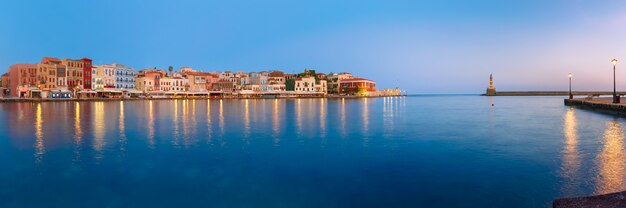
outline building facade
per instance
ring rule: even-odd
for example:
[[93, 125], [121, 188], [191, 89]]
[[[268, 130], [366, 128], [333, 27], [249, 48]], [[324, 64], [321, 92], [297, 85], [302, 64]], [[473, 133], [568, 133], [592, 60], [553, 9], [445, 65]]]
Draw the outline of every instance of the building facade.
[[62, 64], [66, 66], [66, 80], [68, 88], [73, 90], [78, 89], [84, 89], [84, 62], [81, 60], [77, 60], [65, 58], [62, 59]]
[[115, 65], [111, 64], [104, 64], [106, 65], [101, 65], [104, 74], [103, 76], [104, 88], [116, 88], [116, 76], [115, 74], [116, 70]]
[[295, 86], [294, 91], [305, 92], [315, 92], [315, 78], [311, 76], [303, 76], [305, 77], [297, 78], [295, 80]]
[[85, 89], [92, 89], [92, 81], [91, 83], [92, 77], [92, 60], [88, 58], [81, 58], [83, 59], [79, 59], [83, 62], [82, 66], [83, 76], [83, 84], [82, 88]]
[[104, 67], [100, 66], [92, 65], [92, 89], [95, 90], [100, 90], [104, 89], [105, 84], [104, 81]]
[[134, 88], [135, 80], [135, 73], [133, 69], [125, 66], [121, 64], [113, 64], [115, 69], [115, 88], [121, 89], [120, 88], [130, 89]]
[[340, 81], [340, 87], [341, 93], [360, 95], [364, 95], [366, 96], [370, 94], [368, 93], [375, 92], [376, 92], [376, 84], [374, 81], [363, 78], [351, 78], [349, 79], [345, 79]]
[[10, 96], [17, 97], [25, 97], [28, 87], [36, 87], [38, 82], [37, 77], [37, 70], [38, 72], [37, 64], [16, 64], [11, 66], [10, 67], [7, 73], [8, 77], [6, 85]]

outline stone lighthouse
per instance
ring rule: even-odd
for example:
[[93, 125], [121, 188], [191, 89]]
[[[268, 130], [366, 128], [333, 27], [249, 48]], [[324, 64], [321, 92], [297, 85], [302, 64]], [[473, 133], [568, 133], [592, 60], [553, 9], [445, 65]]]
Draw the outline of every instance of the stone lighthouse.
[[492, 74], [490, 74], [489, 81], [489, 86], [486, 91], [486, 95], [488, 96], [492, 96], [496, 95], [496, 89], [493, 84], [493, 78]]

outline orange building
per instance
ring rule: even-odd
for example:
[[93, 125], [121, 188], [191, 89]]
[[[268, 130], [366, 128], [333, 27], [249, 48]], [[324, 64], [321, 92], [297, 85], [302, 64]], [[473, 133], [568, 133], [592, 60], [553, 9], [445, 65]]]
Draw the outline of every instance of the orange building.
[[[37, 64], [15, 64], [10, 67], [7, 73], [8, 75], [8, 80], [7, 87], [11, 96], [17, 97], [21, 95], [26, 95], [28, 87], [37, 87]], [[18, 87], [23, 87], [24, 90], [18, 90]]]
[[187, 76], [189, 87], [189, 91], [208, 91], [212, 89], [212, 85], [217, 82], [219, 81], [219, 75], [211, 73], [205, 72], [193, 72], [189, 71], [191, 72], [187, 72], [183, 73]]
[[340, 81], [340, 89], [341, 93], [360, 95], [367, 95], [371, 92], [376, 92], [376, 82], [363, 78], [350, 78], [348, 79], [344, 79]]

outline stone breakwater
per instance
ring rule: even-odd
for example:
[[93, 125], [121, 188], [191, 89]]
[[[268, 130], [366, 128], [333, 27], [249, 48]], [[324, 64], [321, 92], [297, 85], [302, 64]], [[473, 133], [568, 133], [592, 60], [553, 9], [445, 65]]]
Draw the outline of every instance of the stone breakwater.
[[[494, 94], [489, 96], [567, 96], [569, 95], [569, 91], [499, 91]], [[572, 91], [572, 94], [576, 96], [591, 95], [612, 95], [613, 92], [603, 91]], [[626, 95], [626, 92], [617, 92], [617, 94], [624, 95]], [[481, 94], [484, 95], [488, 95], [486, 94]]]
[[580, 108], [593, 110], [601, 112], [609, 113], [618, 115], [622, 116], [626, 116], [626, 101], [621, 103], [612, 103], [612, 98], [594, 98], [592, 99], [581, 98], [577, 99], [565, 99], [563, 103], [567, 106], [577, 107]]

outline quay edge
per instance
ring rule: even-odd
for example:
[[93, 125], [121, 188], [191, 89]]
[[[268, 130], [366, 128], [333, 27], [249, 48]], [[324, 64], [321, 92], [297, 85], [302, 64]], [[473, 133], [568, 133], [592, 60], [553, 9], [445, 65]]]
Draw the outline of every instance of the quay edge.
[[287, 97], [265, 98], [250, 98], [228, 97], [219, 98], [197, 97], [184, 97], [152, 98], [0, 98], [0, 103], [19, 102], [76, 102], [115, 101], [131, 101], [154, 100], [215, 100], [219, 100], [223, 99], [228, 100], [234, 100], [257, 99], [317, 99], [321, 98], [332, 99], [349, 99], [372, 98], [397, 97], [405, 97], [408, 95], [395, 95], [391, 96], [336, 96], [314, 97]]
[[613, 104], [605, 101], [609, 99], [603, 99], [598, 99], [587, 100], [583, 99], [564, 99], [564, 105], [583, 109], [587, 109], [596, 111], [606, 113], [622, 116], [626, 116], [626, 103]]

